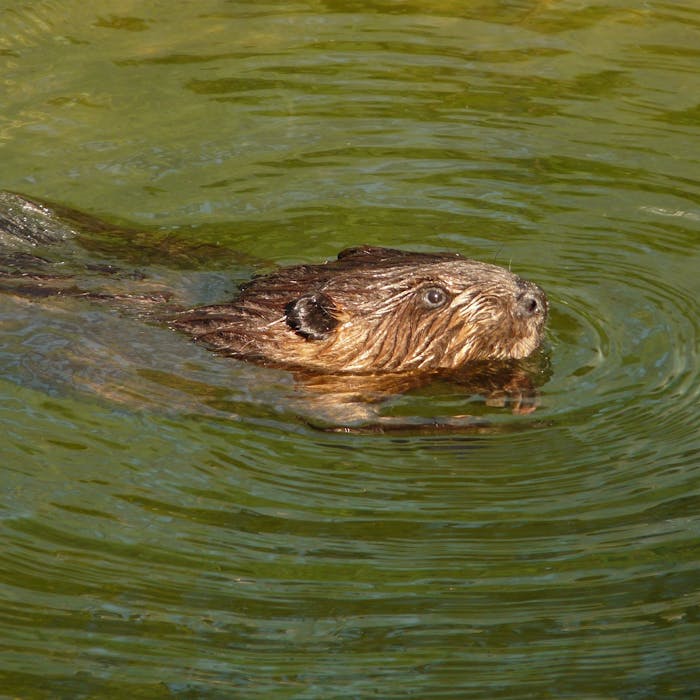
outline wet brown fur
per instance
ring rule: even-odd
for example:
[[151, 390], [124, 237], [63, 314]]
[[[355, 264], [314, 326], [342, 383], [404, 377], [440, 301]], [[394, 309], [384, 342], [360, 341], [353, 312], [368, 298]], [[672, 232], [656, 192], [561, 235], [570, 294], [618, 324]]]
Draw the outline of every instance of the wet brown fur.
[[309, 369], [317, 372], [354, 374], [421, 371], [454, 370], [476, 360], [507, 360], [528, 357], [541, 343], [548, 306], [543, 290], [500, 267], [472, 260], [453, 253], [419, 253], [364, 246], [341, 251], [337, 260], [318, 265], [293, 266], [254, 279], [243, 287], [239, 297], [230, 302], [197, 308], [177, 315], [170, 324], [223, 354], [274, 366]]

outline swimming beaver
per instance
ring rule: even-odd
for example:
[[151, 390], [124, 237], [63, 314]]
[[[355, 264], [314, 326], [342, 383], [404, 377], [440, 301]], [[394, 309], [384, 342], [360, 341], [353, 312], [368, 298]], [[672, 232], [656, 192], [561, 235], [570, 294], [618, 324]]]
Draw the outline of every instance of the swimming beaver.
[[305, 368], [323, 372], [356, 374], [416, 371], [454, 370], [474, 360], [509, 360], [527, 357], [540, 345], [548, 309], [547, 297], [537, 285], [528, 282], [500, 267], [465, 258], [456, 253], [420, 253], [364, 246], [343, 250], [335, 261], [317, 265], [303, 265], [285, 268], [244, 285], [239, 297], [231, 302], [196, 308], [175, 317], [170, 324], [225, 355], [277, 366]]
[[[225, 258], [226, 251], [201, 249], [166, 233], [115, 227], [77, 211], [0, 191], [0, 292], [35, 299], [76, 297], [104, 304], [121, 312], [183, 331], [218, 353], [261, 364], [293, 370], [303, 408], [338, 425], [358, 424], [370, 420], [383, 428], [403, 427], [407, 420], [379, 417], [374, 407], [390, 396], [416, 389], [437, 380], [461, 387], [465, 393], [486, 395], [488, 404], [509, 405], [518, 413], [530, 413], [536, 404], [536, 386], [547, 379], [539, 354], [522, 363], [541, 343], [549, 306], [543, 290], [500, 267], [472, 260], [455, 253], [420, 253], [365, 246], [347, 249], [325, 264], [293, 266], [250, 280], [233, 301], [183, 310], [192, 303], [192, 289], [200, 289], [197, 269]], [[447, 427], [463, 426], [460, 415], [444, 423]], [[162, 264], [135, 270], [129, 266], [137, 262], [142, 265], [155, 261]], [[224, 293], [207, 293], [203, 301], [219, 298]], [[112, 264], [115, 260], [127, 261], [127, 268]], [[224, 260], [227, 269], [237, 266]]]

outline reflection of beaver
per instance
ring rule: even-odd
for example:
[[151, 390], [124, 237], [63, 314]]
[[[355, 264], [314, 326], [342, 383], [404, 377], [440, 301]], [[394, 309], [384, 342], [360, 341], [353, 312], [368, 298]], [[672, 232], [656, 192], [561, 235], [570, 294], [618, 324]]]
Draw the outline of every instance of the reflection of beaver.
[[301, 367], [326, 372], [363, 373], [450, 370], [475, 360], [504, 360], [524, 358], [539, 346], [547, 314], [547, 300], [541, 289], [501, 268], [449, 253], [427, 254], [361, 246], [340, 252], [336, 261], [320, 265], [295, 266], [252, 280], [234, 302], [197, 308], [176, 317], [170, 325], [187, 332], [214, 349], [230, 356], [287, 367]]

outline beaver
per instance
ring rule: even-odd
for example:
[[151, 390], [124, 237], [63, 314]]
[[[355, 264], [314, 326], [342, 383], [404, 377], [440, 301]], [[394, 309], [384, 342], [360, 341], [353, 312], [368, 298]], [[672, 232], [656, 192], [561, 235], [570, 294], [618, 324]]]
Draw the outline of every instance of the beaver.
[[[499, 266], [473, 260], [453, 252], [416, 252], [368, 246], [348, 248], [326, 263], [295, 265], [251, 278], [229, 302], [209, 304], [223, 295], [215, 292], [192, 305], [192, 284], [209, 289], [212, 284], [197, 282], [203, 257], [225, 258], [225, 251], [189, 250], [186, 242], [168, 234], [154, 238], [140, 230], [112, 226], [82, 213], [12, 193], [0, 192], [0, 291], [22, 299], [77, 298], [104, 304], [118, 312], [185, 333], [215, 353], [253, 363], [292, 371], [297, 386], [304, 389], [304, 407], [344, 423], [374, 418], [374, 406], [390, 397], [442, 380], [487, 397], [489, 405], [510, 403], [518, 414], [535, 410], [536, 386], [546, 378], [536, 351], [542, 344], [548, 313], [548, 299], [540, 287]], [[136, 260], [147, 267], [131, 268]]]
[[171, 319], [170, 325], [220, 353], [245, 360], [282, 367], [303, 368], [321, 372], [359, 374], [453, 370], [473, 361], [522, 359], [540, 346], [548, 311], [548, 301], [542, 289], [503, 268], [447, 252], [425, 253], [367, 246], [344, 249], [334, 261], [316, 265], [301, 265], [284, 268], [243, 285], [239, 296], [231, 302], [194, 308]]

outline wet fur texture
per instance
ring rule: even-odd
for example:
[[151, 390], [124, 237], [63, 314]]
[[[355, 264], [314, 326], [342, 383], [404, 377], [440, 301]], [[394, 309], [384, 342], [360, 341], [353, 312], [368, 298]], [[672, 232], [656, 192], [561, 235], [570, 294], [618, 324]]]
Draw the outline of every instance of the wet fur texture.
[[507, 360], [525, 358], [541, 344], [549, 304], [542, 289], [500, 267], [468, 259], [454, 253], [419, 253], [365, 246], [342, 251], [336, 260], [318, 265], [299, 265], [256, 278], [242, 287], [239, 297], [228, 303], [201, 307], [179, 314], [170, 321], [172, 327], [185, 332], [222, 354], [273, 366], [307, 369], [324, 373], [373, 373], [454, 370], [476, 360]]

